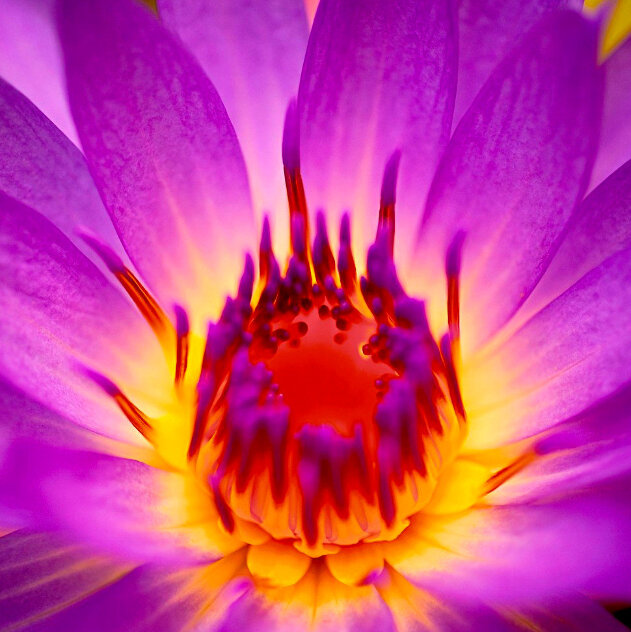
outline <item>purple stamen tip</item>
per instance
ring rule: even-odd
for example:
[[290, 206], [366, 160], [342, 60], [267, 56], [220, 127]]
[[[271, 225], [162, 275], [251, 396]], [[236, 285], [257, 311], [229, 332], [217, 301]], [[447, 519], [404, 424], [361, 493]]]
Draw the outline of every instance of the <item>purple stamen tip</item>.
[[399, 166], [401, 157], [401, 150], [397, 150], [389, 157], [384, 170], [381, 192], [381, 205], [386, 206], [393, 205], [396, 200], [396, 190]]
[[286, 111], [283, 134], [282, 145], [282, 158], [284, 167], [289, 170], [292, 171], [300, 168], [300, 148], [299, 125], [296, 99], [292, 98], [289, 103]]

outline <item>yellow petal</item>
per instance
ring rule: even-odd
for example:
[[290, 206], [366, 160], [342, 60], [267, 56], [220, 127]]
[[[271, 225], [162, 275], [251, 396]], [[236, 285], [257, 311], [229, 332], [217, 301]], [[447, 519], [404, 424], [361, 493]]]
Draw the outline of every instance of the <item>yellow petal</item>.
[[336, 579], [348, 585], [361, 585], [371, 578], [381, 573], [384, 567], [384, 559], [381, 547], [376, 544], [360, 544], [342, 548], [339, 553], [324, 557], [330, 572]]
[[271, 540], [264, 544], [250, 546], [247, 556], [247, 566], [254, 578], [271, 587], [282, 587], [294, 585], [305, 575], [311, 565], [311, 558], [297, 551], [292, 545]]

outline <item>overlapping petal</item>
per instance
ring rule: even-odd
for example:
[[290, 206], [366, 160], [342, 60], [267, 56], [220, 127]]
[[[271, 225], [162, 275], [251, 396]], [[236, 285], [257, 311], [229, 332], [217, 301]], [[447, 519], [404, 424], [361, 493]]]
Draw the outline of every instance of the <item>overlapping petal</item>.
[[0, 466], [0, 500], [8, 518], [10, 511], [14, 526], [23, 524], [39, 530], [60, 530], [73, 535], [78, 541], [93, 546], [98, 551], [115, 555], [130, 562], [157, 561], [181, 564], [209, 563], [242, 546], [220, 530], [217, 515], [210, 502], [198, 504], [185, 475], [158, 469], [135, 460], [111, 456], [95, 451], [58, 448], [32, 439], [8, 439], [2, 441], [2, 462]]
[[611, 55], [604, 63], [606, 86], [601, 137], [598, 155], [592, 174], [591, 188], [598, 185], [623, 163], [631, 159], [631, 38], [627, 38]]
[[246, 169], [236, 136], [221, 100], [196, 61], [148, 10], [129, 0], [97, 0], [88, 4], [79, 0], [64, 0], [60, 6], [60, 34], [65, 56], [70, 103], [84, 151], [99, 190], [128, 254], [155, 293], [169, 306], [175, 299], [205, 316], [214, 312], [238, 275], [244, 249], [256, 245]]
[[0, 598], [0, 628], [4, 630], [39, 629], [38, 622], [60, 610], [68, 607], [110, 584], [117, 581], [129, 571], [130, 565], [96, 555], [91, 551], [74, 543], [70, 543], [55, 535], [28, 531], [16, 531], [0, 538], [0, 584], [3, 588]]
[[137, 434], [124, 419], [117, 407], [82, 371], [84, 367], [100, 371], [121, 381], [120, 386], [130, 385], [136, 388], [168, 384], [169, 377], [161, 351], [152, 331], [136, 309], [68, 239], [42, 215], [4, 195], [0, 195], [0, 297], [3, 308], [0, 312], [0, 338], [3, 352], [0, 357], [0, 372], [2, 376], [34, 398], [72, 421], [110, 436], [138, 441]]
[[298, 99], [304, 179], [311, 207], [325, 209], [335, 236], [342, 211], [351, 209], [357, 252], [365, 252], [376, 231], [382, 174], [393, 151], [401, 150], [397, 207], [397, 254], [402, 262], [406, 262], [433, 170], [449, 134], [456, 80], [456, 3], [429, 0], [392, 3], [376, 0], [360, 3], [346, 3], [335, 0], [323, 0], [319, 5], [309, 42], [301, 79]]
[[160, 0], [158, 7], [164, 23], [178, 34], [195, 55], [217, 89], [233, 123], [247, 162], [255, 209], [272, 213], [277, 235], [276, 243], [287, 235], [287, 205], [281, 157], [281, 148], [284, 114], [290, 99], [295, 96], [307, 42], [308, 26], [303, 0], [273, 0], [261, 3], [246, 1]]
[[108, 215], [103, 206], [84, 159], [79, 150], [25, 97], [14, 88], [0, 79], [0, 191], [45, 215], [82, 249], [88, 254], [89, 249], [78, 236], [77, 227], [90, 229], [111, 245], [120, 249], [120, 244]]
[[74, 143], [78, 142], [75, 127], [69, 109], [64, 85], [63, 62], [54, 24], [54, 12], [55, 0], [4, 0], [2, 8], [2, 19], [0, 23], [0, 76], [14, 86], [29, 98]]
[[540, 281], [509, 326], [514, 327], [558, 296], [575, 282], [610, 256], [631, 245], [631, 161], [628, 161], [611, 175], [583, 200], [568, 223], [565, 232], [558, 249]]
[[407, 578], [426, 590], [451, 591], [457, 586], [472, 599], [516, 609], [545, 603], [553, 596], [563, 597], [579, 593], [608, 603], [623, 602], [629, 600], [629, 553], [625, 544], [631, 528], [631, 513], [628, 494], [629, 482], [628, 476], [572, 493], [539, 498], [536, 502], [498, 506], [483, 506], [460, 515], [434, 520], [417, 520], [396, 545], [401, 551], [400, 558], [393, 552], [389, 557], [393, 566]]
[[525, 2], [518, 0], [505, 0], [501, 3], [490, 0], [461, 0], [459, 3], [458, 22], [459, 53], [458, 58], [458, 83], [454, 115], [454, 123], [458, 122], [466, 111], [482, 86], [494, 69], [528, 31], [532, 27], [546, 14], [559, 8], [568, 7], [580, 8], [583, 3], [578, 0], [532, 0]]
[[469, 403], [470, 427], [468, 444], [477, 447], [495, 445], [536, 434], [582, 411], [592, 403], [612, 393], [631, 379], [631, 367], [628, 360], [631, 349], [631, 315], [628, 309], [631, 281], [631, 252], [628, 248], [613, 255], [587, 274], [559, 297], [509, 336], [484, 352], [467, 366], [463, 375], [463, 395]]
[[443, 278], [445, 251], [458, 231], [466, 233], [462, 267], [462, 340], [465, 353], [487, 339], [520, 305], [542, 275], [566, 222], [585, 191], [596, 149], [602, 94], [602, 75], [596, 65], [597, 25], [569, 10], [552, 14], [533, 29], [518, 48], [496, 69], [455, 131], [432, 183], [417, 246], [416, 290], [431, 292], [430, 308], [434, 321], [444, 323], [445, 287], [436, 288], [436, 281]]

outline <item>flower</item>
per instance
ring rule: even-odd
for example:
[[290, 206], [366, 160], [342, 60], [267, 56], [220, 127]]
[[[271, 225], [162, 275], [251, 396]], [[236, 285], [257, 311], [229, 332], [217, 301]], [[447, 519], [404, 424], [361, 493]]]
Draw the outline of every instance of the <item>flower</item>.
[[[13, 24], [41, 29], [33, 54], [48, 65], [7, 66], [3, 71], [81, 146], [82, 152], [29, 100], [4, 80], [0, 83], [1, 430], [0, 435], [1, 615], [2, 629], [63, 630], [324, 630], [617, 629], [607, 609], [629, 602], [629, 357], [631, 256], [629, 129], [629, 42], [598, 64], [599, 23], [576, 12], [573, 2], [512, 2], [413, 0], [320, 1], [310, 34], [302, 2], [286, 0], [265, 3], [158, 0], [161, 22], [132, 0], [59, 0], [55, 15], [72, 122], [57, 89], [61, 84], [46, 3], [9, 2]], [[15, 34], [1, 45], [15, 51]]]

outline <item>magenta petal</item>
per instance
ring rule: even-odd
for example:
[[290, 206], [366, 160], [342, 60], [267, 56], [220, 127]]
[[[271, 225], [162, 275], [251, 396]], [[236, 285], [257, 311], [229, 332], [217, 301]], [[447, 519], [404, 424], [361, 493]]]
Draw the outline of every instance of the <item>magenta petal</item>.
[[176, 32], [195, 55], [217, 89], [234, 125], [245, 156], [256, 210], [275, 213], [274, 225], [283, 224], [282, 236], [288, 235], [286, 194], [280, 153], [284, 115], [289, 101], [296, 93], [308, 37], [308, 25], [303, 0], [268, 0], [259, 3], [243, 0], [158, 0], [159, 11], [165, 25]]
[[24, 94], [74, 143], [78, 143], [75, 127], [70, 114], [65, 91], [62, 55], [56, 35], [54, 23], [54, 10], [55, 0], [4, 0], [2, 4], [2, 18], [0, 22], [0, 75]]
[[42, 215], [0, 194], [0, 347], [0, 374], [29, 395], [72, 421], [111, 436], [139, 441], [137, 434], [126, 421], [114, 403], [90, 380], [81, 373], [81, 364], [139, 388], [156, 379], [154, 385], [168, 383], [167, 367], [160, 348], [150, 328], [135, 308], [69, 240]]
[[592, 174], [591, 187], [596, 186], [601, 182], [623, 163], [631, 159], [631, 38], [627, 38], [613, 54], [604, 63], [606, 83], [601, 139], [597, 158]]
[[245, 249], [256, 244], [246, 169], [234, 130], [217, 93], [196, 61], [147, 9], [129, 0], [62, 0], [60, 7], [60, 35], [65, 55], [70, 103], [81, 141], [96, 182], [127, 252], [156, 294], [168, 304], [175, 300], [206, 315], [218, 307], [226, 292], [233, 289]]
[[17, 531], [0, 538], [0, 630], [38, 629], [36, 622], [61, 608], [69, 606], [118, 579], [127, 572], [127, 567], [119, 562], [96, 555], [83, 547], [71, 544], [56, 535], [23, 531]]
[[406, 262], [433, 170], [449, 134], [456, 78], [455, 1], [405, 0], [396, 3], [371, 0], [359, 3], [322, 0], [319, 5], [309, 42], [301, 79], [298, 102], [301, 130], [301, 151], [304, 179], [311, 208], [325, 208], [333, 227], [337, 227], [343, 211], [350, 209], [353, 214], [353, 228], [363, 252], [372, 241], [376, 230], [382, 177], [387, 161], [396, 150], [401, 150], [397, 204], [396, 251]]
[[39, 530], [61, 531], [79, 542], [90, 545], [102, 553], [112, 554], [127, 562], [159, 560], [173, 564], [209, 562], [222, 556], [210, 540], [193, 539], [191, 531], [185, 528], [183, 514], [175, 509], [183, 499], [170, 499], [175, 489], [183, 493], [184, 488], [175, 485], [182, 475], [157, 469], [137, 461], [94, 452], [59, 448], [36, 442], [33, 438], [1, 441], [2, 458], [0, 462], [0, 505], [7, 516], [11, 515], [14, 525], [20, 523]]
[[91, 230], [122, 250], [110, 219], [104, 208], [81, 153], [29, 100], [0, 78], [0, 191], [35, 209], [47, 217], [73, 240], [77, 246], [88, 254], [92, 254], [75, 230], [80, 226]]
[[523, 35], [540, 19], [548, 12], [565, 7], [581, 8], [582, 2], [578, 0], [504, 0], [500, 2], [493, 0], [461, 0], [459, 4], [458, 26], [459, 44], [458, 83], [454, 116], [454, 122], [458, 122], [466, 111], [482, 86], [497, 65], [511, 50]]
[[[463, 398], [472, 403], [469, 408], [471, 421], [468, 441], [471, 446], [494, 445], [538, 433], [578, 413], [631, 380], [631, 312], [628, 307], [631, 302], [631, 249], [626, 249], [614, 255], [590, 272], [558, 298], [524, 324], [516, 331], [469, 363], [463, 376]], [[487, 387], [477, 388], [484, 382]]]
[[[464, 351], [475, 348], [507, 320], [536, 284], [572, 210], [585, 191], [597, 142], [602, 94], [602, 75], [596, 65], [598, 38], [597, 25], [573, 12], [563, 10], [544, 19], [497, 69], [481, 91], [455, 132], [438, 169], [430, 192], [417, 247], [418, 287], [432, 287], [432, 279], [442, 278], [446, 248], [458, 231], [466, 232], [462, 268], [462, 338]], [[430, 305], [432, 312], [443, 310], [446, 303], [443, 289]]]

